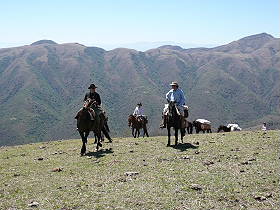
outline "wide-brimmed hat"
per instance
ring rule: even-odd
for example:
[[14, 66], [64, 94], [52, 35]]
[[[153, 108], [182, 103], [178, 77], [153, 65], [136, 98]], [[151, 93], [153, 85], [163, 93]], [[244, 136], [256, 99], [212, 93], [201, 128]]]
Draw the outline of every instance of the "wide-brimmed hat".
[[89, 89], [93, 89], [98, 87], [93, 84], [91, 84], [88, 88]]
[[136, 105], [142, 106], [142, 103], [141, 102]]
[[177, 82], [173, 81], [170, 85], [171, 86], [177, 86], [178, 87], [179, 86]]

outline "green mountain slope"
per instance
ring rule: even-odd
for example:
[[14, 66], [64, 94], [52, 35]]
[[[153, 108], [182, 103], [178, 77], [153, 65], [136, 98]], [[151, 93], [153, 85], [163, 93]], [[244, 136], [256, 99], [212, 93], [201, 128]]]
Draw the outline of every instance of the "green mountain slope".
[[28, 46], [0, 49], [0, 145], [9, 145], [46, 140], [78, 137], [75, 127], [74, 115], [82, 105], [82, 100], [89, 84], [95, 83], [102, 98], [104, 107], [108, 113], [109, 121], [113, 136], [126, 136], [131, 134], [127, 124], [127, 116], [131, 114], [137, 102], [142, 102], [145, 112], [149, 117], [149, 130], [151, 135], [161, 135], [165, 133], [158, 128], [161, 118], [162, 107], [165, 102], [165, 94], [169, 89], [169, 83], [174, 80], [178, 81], [187, 98], [187, 103], [190, 107], [190, 121], [199, 118], [206, 118], [213, 122], [214, 127], [224, 123], [237, 122], [242, 128], [251, 127], [261, 124], [263, 120], [267, 121], [271, 128], [279, 128], [280, 112], [279, 104], [280, 96], [280, 69], [279, 40], [267, 34], [258, 34], [215, 48], [183, 49], [177, 46], [164, 46], [144, 52], [121, 48], [109, 51], [94, 47], [87, 47], [76, 43], [70, 44], [58, 44], [49, 40], [38, 41]]

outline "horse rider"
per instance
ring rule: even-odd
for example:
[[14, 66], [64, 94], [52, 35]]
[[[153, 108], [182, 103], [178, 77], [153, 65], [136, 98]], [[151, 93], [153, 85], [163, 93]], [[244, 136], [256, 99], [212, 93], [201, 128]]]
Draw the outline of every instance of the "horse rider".
[[[168, 103], [173, 101], [174, 102], [175, 102], [177, 108], [181, 116], [181, 128], [185, 128], [184, 109], [186, 108], [185, 103], [185, 99], [184, 92], [179, 87], [178, 83], [177, 82], [173, 82], [169, 85], [171, 86], [171, 90], [166, 94], [166, 98]], [[160, 128], [166, 128], [167, 119], [168, 109], [168, 105], [165, 105], [165, 107], [163, 111], [163, 121], [161, 125], [160, 124]]]
[[[84, 101], [85, 102], [89, 99], [94, 101], [91, 106], [92, 109], [90, 109], [91, 117], [93, 119], [94, 117], [98, 118], [100, 113], [102, 112], [105, 114], [105, 112], [104, 111], [101, 107], [101, 98], [99, 94], [96, 91], [97, 86], [94, 85], [96, 84], [90, 84], [89, 88], [88, 86], [89, 92], [85, 94]], [[106, 120], [105, 125], [103, 129], [102, 130], [106, 138], [111, 142], [112, 140], [108, 133], [109, 131], [108, 125]], [[105, 115], [106, 118], [107, 120], [107, 116]], [[94, 112], [91, 111], [92, 110], [94, 110]]]
[[146, 118], [145, 114], [144, 116], [144, 112], [141, 101], [140, 103], [138, 103], [133, 113], [133, 114], [139, 122], [144, 123], [144, 122]]

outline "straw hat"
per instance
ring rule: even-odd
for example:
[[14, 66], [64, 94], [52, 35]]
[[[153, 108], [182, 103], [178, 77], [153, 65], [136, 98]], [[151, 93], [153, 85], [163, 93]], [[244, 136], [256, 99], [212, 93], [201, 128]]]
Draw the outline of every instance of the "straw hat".
[[178, 87], [179, 86], [177, 82], [173, 81], [170, 85], [171, 86], [177, 86]]

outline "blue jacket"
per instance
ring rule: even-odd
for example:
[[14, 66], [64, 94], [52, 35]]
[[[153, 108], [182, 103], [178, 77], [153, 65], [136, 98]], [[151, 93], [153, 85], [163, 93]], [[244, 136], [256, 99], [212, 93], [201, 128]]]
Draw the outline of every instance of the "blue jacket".
[[185, 103], [185, 98], [184, 94], [182, 90], [178, 88], [179, 89], [175, 90], [171, 89], [166, 95], [166, 99], [169, 101], [175, 101], [177, 106], [183, 106]]

